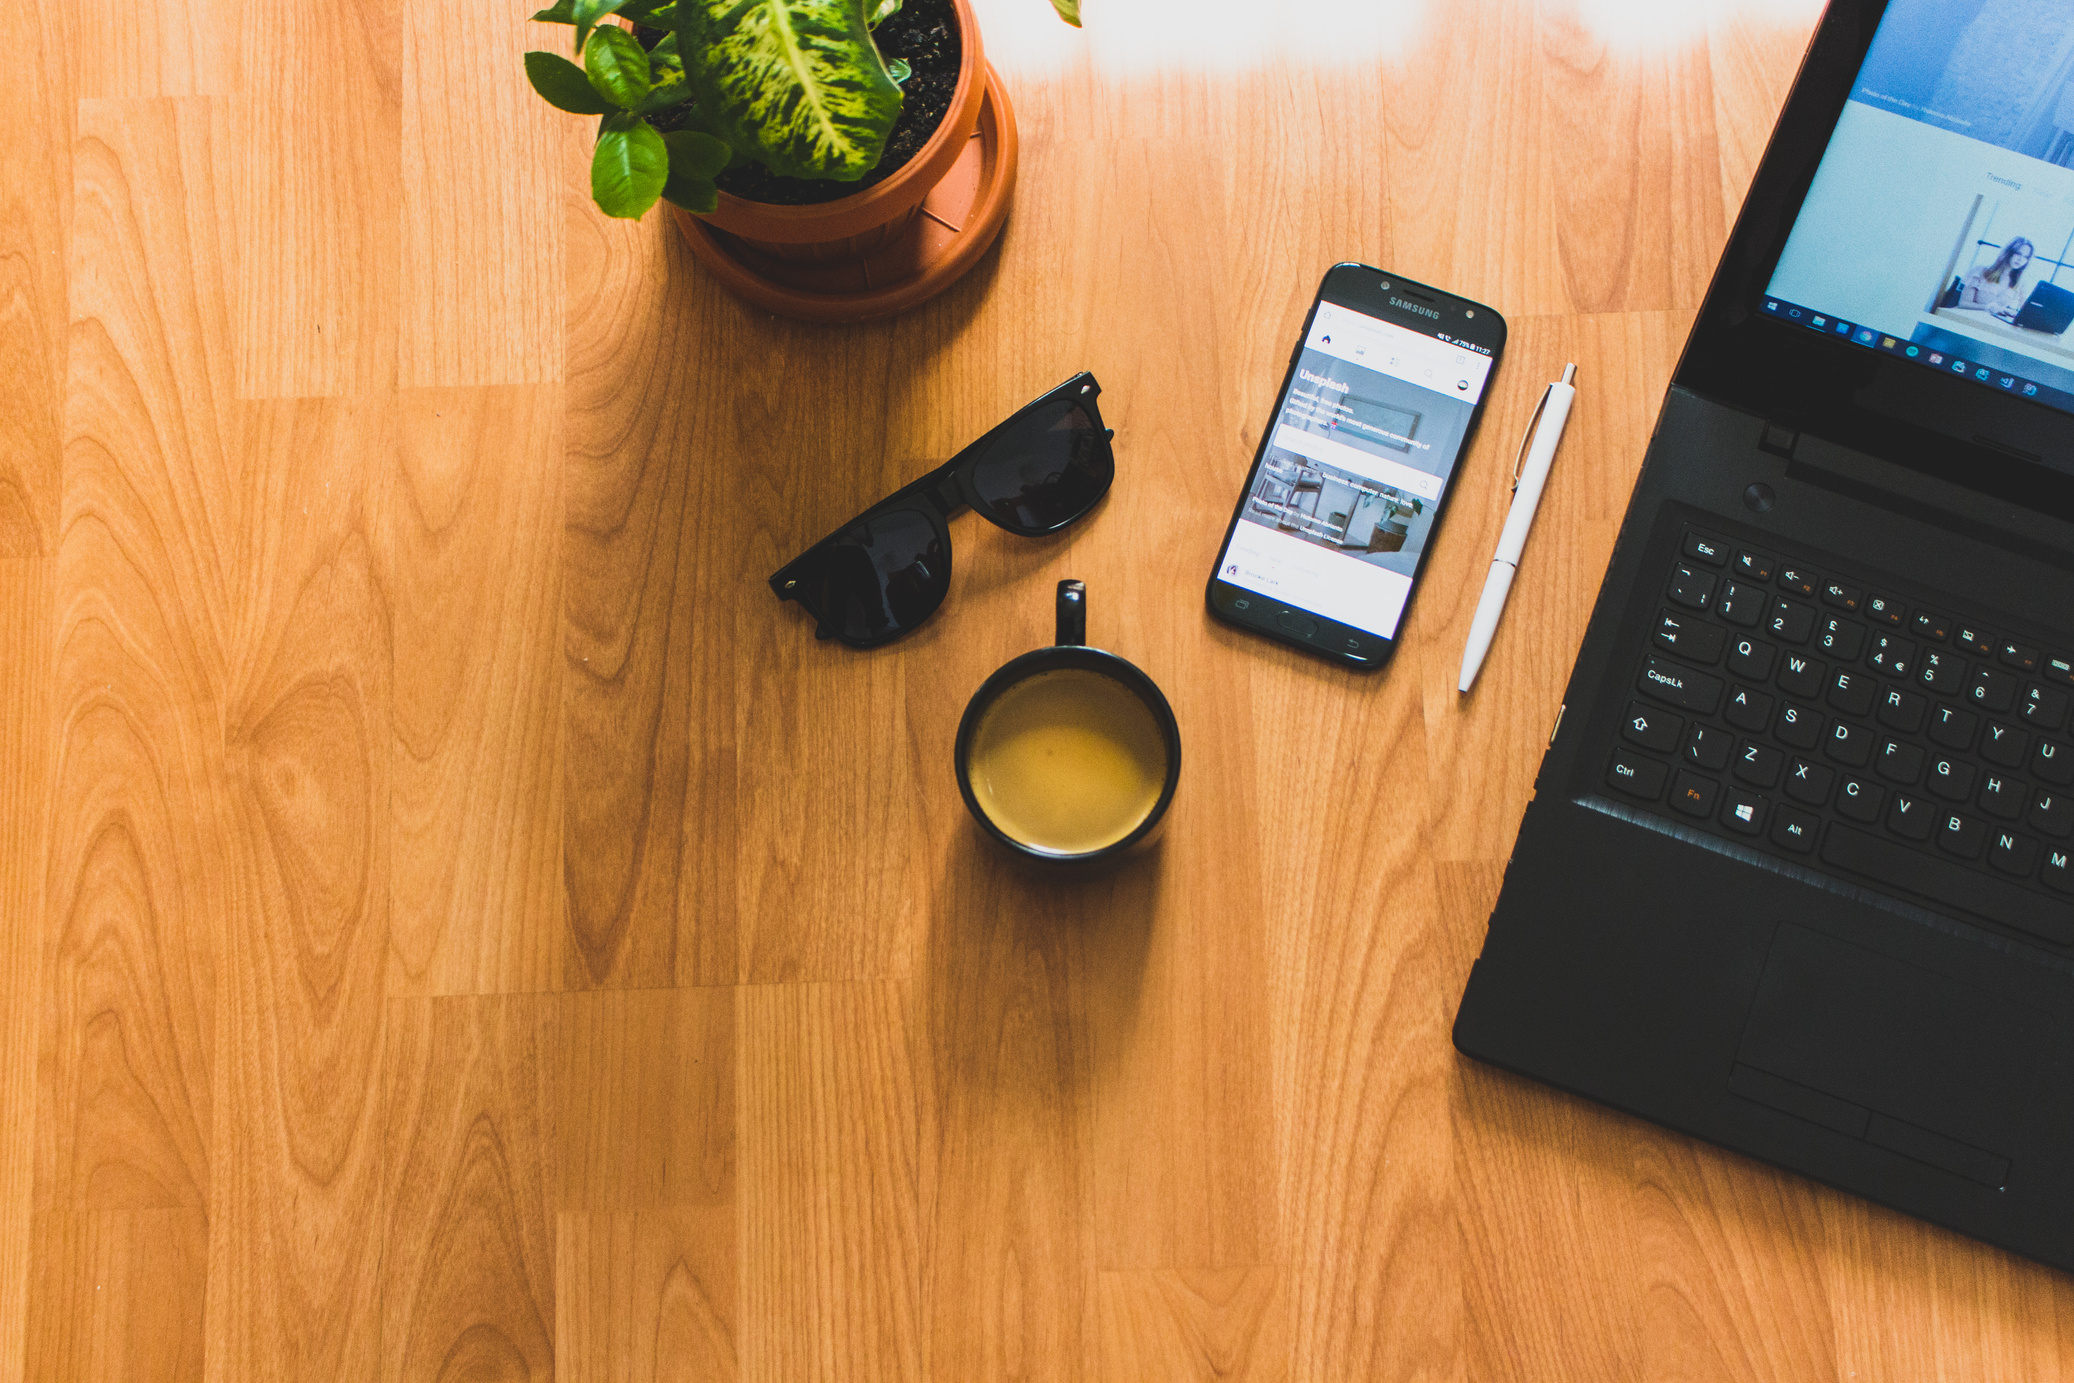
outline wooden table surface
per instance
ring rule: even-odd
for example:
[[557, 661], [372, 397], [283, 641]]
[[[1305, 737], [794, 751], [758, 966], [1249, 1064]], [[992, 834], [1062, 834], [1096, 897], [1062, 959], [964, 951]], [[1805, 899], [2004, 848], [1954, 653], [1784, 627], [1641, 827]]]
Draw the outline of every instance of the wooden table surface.
[[[999, 249], [943, 299], [892, 323], [837, 330], [774, 321], [719, 293], [664, 222], [609, 223], [586, 201], [586, 125], [531, 98], [517, 56], [563, 32], [527, 27], [523, 0], [72, 1], [9, 8], [0, 289], [0, 1380], [457, 1380], [2044, 1380], [2074, 1377], [2074, 1285], [2048, 1270], [1456, 1057], [1448, 1028], [1662, 391], [1815, 16], [1804, 0], [1326, 0], [1300, 7], [1090, 0], [1086, 34], [1061, 29], [1040, 0], [988, 0], [981, 10], [1022, 126], [1021, 184]], [[1395, 664], [1353, 676], [1208, 622], [1200, 588], [1318, 273], [1359, 258], [1493, 303], [1511, 322], [1511, 348]], [[1186, 768], [1162, 849], [1103, 879], [1032, 879], [981, 847], [948, 771], [956, 717], [987, 670], [1047, 637], [1054, 580], [1089, 582], [1092, 636], [1162, 682], [1184, 726]], [[809, 541], [1078, 368], [1099, 374], [1120, 468], [1103, 509], [1061, 537], [1033, 542], [960, 518], [952, 596], [920, 634], [870, 654], [820, 642], [763, 577]], [[1567, 358], [1581, 395], [1507, 618], [1474, 697], [1457, 700], [1454, 673], [1525, 413]]]

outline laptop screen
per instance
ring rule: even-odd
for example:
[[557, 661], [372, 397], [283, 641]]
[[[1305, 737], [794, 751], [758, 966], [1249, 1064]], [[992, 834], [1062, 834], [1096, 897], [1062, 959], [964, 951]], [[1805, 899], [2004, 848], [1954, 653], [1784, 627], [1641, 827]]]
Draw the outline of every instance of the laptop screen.
[[1970, 381], [1979, 387], [2074, 412], [2074, 143], [2074, 3], [2013, 4], [2006, 0], [1891, 0], [1756, 310], [1781, 322]]

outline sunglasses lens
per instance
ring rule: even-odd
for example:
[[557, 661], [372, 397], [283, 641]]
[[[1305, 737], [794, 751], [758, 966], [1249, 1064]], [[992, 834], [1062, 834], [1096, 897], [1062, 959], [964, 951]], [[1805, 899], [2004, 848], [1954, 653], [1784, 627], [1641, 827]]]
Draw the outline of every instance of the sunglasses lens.
[[974, 508], [998, 525], [1025, 531], [1052, 530], [1086, 513], [1108, 488], [1114, 476], [1114, 461], [1106, 435], [1086, 406], [1070, 395], [1026, 415], [991, 439], [968, 473]]
[[853, 525], [804, 556], [789, 579], [798, 585], [788, 593], [816, 615], [824, 632], [856, 646], [880, 643], [907, 632], [932, 614], [947, 594], [950, 570], [948, 542], [939, 526], [924, 512], [902, 509], [878, 514]]

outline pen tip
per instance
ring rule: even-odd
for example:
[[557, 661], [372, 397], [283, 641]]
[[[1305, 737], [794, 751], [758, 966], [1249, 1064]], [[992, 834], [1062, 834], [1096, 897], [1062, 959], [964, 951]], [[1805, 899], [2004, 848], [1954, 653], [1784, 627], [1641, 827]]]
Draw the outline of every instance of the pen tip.
[[1574, 362], [1566, 363], [1561, 382], [1565, 384], [1570, 384], [1573, 382], [1576, 369]]

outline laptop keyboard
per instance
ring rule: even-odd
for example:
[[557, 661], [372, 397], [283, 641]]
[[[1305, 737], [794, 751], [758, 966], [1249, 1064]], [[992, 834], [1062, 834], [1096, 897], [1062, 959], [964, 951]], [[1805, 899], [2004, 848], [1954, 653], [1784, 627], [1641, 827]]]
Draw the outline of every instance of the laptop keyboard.
[[1888, 891], [1912, 893], [1942, 909], [1977, 915], [2061, 948], [2074, 944], [2074, 661], [1948, 612], [1906, 603], [1862, 579], [1690, 528], [1663, 589], [1604, 774], [1611, 791], [1737, 843]]

